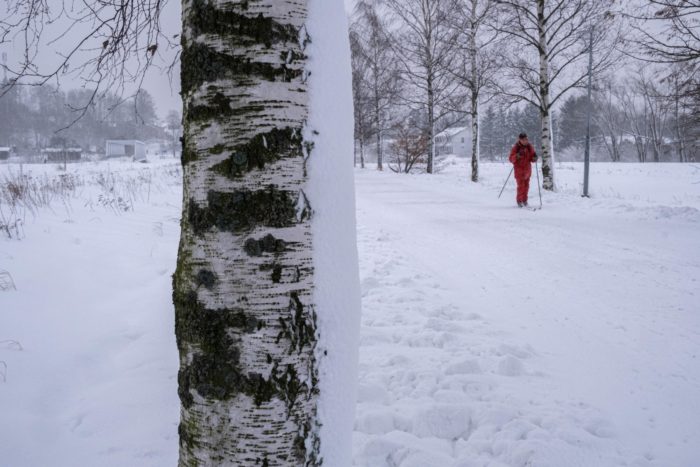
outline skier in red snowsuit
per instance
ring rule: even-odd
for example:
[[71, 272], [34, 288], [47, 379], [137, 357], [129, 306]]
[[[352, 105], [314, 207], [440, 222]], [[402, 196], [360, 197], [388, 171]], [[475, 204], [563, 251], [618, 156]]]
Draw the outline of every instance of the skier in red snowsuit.
[[516, 200], [519, 207], [528, 206], [528, 201], [529, 183], [532, 172], [531, 164], [537, 160], [537, 156], [534, 147], [529, 143], [526, 133], [520, 133], [518, 141], [511, 150], [509, 158], [510, 162], [514, 165], [514, 173], [517, 185], [517, 193]]

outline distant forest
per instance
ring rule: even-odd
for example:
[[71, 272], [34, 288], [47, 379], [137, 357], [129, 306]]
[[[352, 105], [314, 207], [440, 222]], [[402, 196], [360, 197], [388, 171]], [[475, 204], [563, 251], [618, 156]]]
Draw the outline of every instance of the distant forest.
[[49, 85], [10, 88], [0, 101], [0, 146], [13, 147], [18, 154], [35, 154], [45, 147], [79, 147], [86, 152], [103, 153], [106, 139], [135, 139], [144, 141], [152, 139], [164, 140], [174, 144], [180, 126], [179, 115], [172, 111], [163, 123], [159, 121], [152, 96], [145, 90], [141, 90], [134, 96], [125, 99], [111, 93], [93, 98], [93, 92], [87, 89], [61, 90]]

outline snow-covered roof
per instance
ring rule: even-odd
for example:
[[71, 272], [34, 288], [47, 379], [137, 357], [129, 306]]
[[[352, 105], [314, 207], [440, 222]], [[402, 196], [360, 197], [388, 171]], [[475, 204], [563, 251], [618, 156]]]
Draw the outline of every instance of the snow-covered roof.
[[437, 134], [436, 137], [451, 137], [468, 130], [468, 127], [461, 126], [463, 127], [454, 127], [448, 128]]
[[0, 151], [3, 152], [8, 152], [12, 149], [9, 147], [0, 147]]

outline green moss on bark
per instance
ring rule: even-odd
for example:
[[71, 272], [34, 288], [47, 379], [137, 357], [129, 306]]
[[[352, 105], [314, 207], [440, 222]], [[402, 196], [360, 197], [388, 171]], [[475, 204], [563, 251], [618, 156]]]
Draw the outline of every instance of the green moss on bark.
[[298, 194], [280, 190], [272, 185], [265, 189], [256, 191], [236, 191], [232, 193], [209, 191], [207, 198], [208, 202], [208, 207], [199, 207], [192, 199], [189, 204], [188, 220], [195, 234], [200, 235], [215, 227], [221, 231], [240, 232], [249, 230], [257, 226], [262, 226], [278, 228], [293, 226], [296, 222], [296, 207]]

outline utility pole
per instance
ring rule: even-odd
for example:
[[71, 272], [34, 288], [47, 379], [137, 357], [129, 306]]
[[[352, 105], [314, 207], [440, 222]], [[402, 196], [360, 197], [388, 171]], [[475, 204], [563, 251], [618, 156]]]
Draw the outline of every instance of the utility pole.
[[585, 145], [584, 168], [584, 176], [583, 193], [582, 197], [589, 197], [589, 187], [590, 153], [590, 140], [591, 124], [592, 102], [592, 74], [593, 52], [593, 36], [594, 28], [592, 25], [590, 29], [589, 48], [589, 57], [588, 80], [588, 100], [587, 121], [587, 125]]

